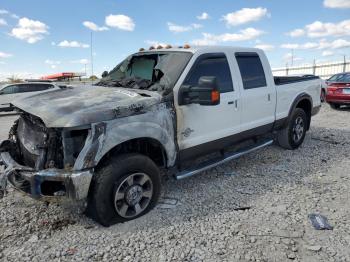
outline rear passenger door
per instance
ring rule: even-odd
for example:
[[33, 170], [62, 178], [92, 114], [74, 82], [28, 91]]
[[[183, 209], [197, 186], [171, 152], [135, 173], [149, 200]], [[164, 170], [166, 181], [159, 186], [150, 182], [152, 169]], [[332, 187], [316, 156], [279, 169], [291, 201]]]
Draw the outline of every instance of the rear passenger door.
[[[207, 106], [196, 104], [177, 106], [178, 127], [177, 125], [178, 143], [181, 150], [196, 147], [196, 151], [206, 151], [222, 142], [218, 140], [229, 136], [233, 134], [239, 133], [240, 117], [240, 112], [235, 106], [235, 101], [239, 96], [239, 89], [233, 86], [230, 64], [225, 53], [205, 53], [193, 58], [185, 72], [185, 79], [181, 81], [182, 85], [197, 86], [199, 78], [205, 76], [214, 76], [216, 78], [220, 92], [220, 104], [213, 106]], [[214, 143], [212, 145], [208, 142]]]
[[245, 52], [243, 53], [236, 53], [235, 55], [242, 81], [241, 98], [241, 127], [242, 131], [257, 129], [257, 132], [262, 131], [263, 133], [272, 127], [275, 120], [275, 115], [276, 93], [275, 86], [267, 84], [266, 73], [263, 66], [262, 60], [256, 52]]

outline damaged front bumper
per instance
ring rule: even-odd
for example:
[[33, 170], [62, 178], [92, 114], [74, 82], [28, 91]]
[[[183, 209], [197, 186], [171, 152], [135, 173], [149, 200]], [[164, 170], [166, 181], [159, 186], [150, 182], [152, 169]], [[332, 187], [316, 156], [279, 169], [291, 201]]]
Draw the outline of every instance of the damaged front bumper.
[[9, 152], [1, 152], [0, 156], [0, 160], [5, 167], [5, 171], [0, 171], [0, 186], [4, 191], [6, 186], [6, 181], [8, 181], [18, 190], [35, 199], [38, 199], [46, 201], [53, 201], [66, 198], [74, 200], [81, 200], [87, 197], [92, 177], [92, 170], [78, 171], [70, 171], [58, 169], [48, 169], [37, 171], [29, 167], [23, 166], [17, 163], [12, 157]]

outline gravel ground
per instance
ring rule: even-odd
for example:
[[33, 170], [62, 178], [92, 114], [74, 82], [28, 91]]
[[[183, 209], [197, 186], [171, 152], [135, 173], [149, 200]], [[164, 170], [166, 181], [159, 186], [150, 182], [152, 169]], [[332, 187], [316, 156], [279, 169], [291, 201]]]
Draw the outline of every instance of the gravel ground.
[[[253, 153], [224, 165], [183, 181], [175, 181], [169, 177], [164, 177], [163, 181], [162, 204], [145, 216], [133, 221], [108, 228], [104, 228], [85, 217], [77, 206], [69, 203], [59, 205], [37, 202], [12, 191], [0, 202], [0, 261], [41, 261], [45, 260], [64, 261], [109, 261], [114, 260], [137, 261], [282, 261], [350, 261], [350, 156], [350, 110], [335, 111], [324, 105], [320, 113], [313, 119], [311, 128], [302, 147], [295, 151], [288, 151], [275, 146]], [[317, 231], [311, 226], [307, 216], [311, 213], [322, 213], [335, 228], [330, 231]], [[0, 117], [0, 139], [6, 138], [6, 133], [15, 117]], [[239, 207], [248, 209], [236, 211]]]

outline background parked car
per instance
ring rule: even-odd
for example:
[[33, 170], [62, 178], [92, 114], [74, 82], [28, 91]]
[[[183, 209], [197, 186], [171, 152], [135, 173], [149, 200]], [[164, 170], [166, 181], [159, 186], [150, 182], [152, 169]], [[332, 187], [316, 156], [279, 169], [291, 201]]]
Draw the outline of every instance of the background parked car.
[[25, 83], [20, 83], [10, 84], [0, 87], [0, 112], [3, 111], [12, 111], [11, 103], [16, 99], [23, 98], [37, 93], [44, 92], [50, 90], [61, 89], [53, 83], [45, 82], [23, 82]]
[[350, 105], [350, 72], [346, 73], [343, 73], [332, 76], [329, 80], [327, 80], [328, 85], [326, 95], [326, 100], [330, 105], [332, 108], [337, 109], [341, 107], [339, 106], [346, 105]]

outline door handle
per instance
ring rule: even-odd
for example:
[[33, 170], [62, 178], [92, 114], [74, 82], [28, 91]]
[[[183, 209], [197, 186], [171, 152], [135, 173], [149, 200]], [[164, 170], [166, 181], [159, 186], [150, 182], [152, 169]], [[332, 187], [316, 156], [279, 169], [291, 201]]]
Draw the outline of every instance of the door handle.
[[228, 105], [233, 105], [234, 103], [234, 101], [230, 101], [229, 100]]
[[271, 99], [271, 94], [268, 94], [268, 100], [270, 103]]

